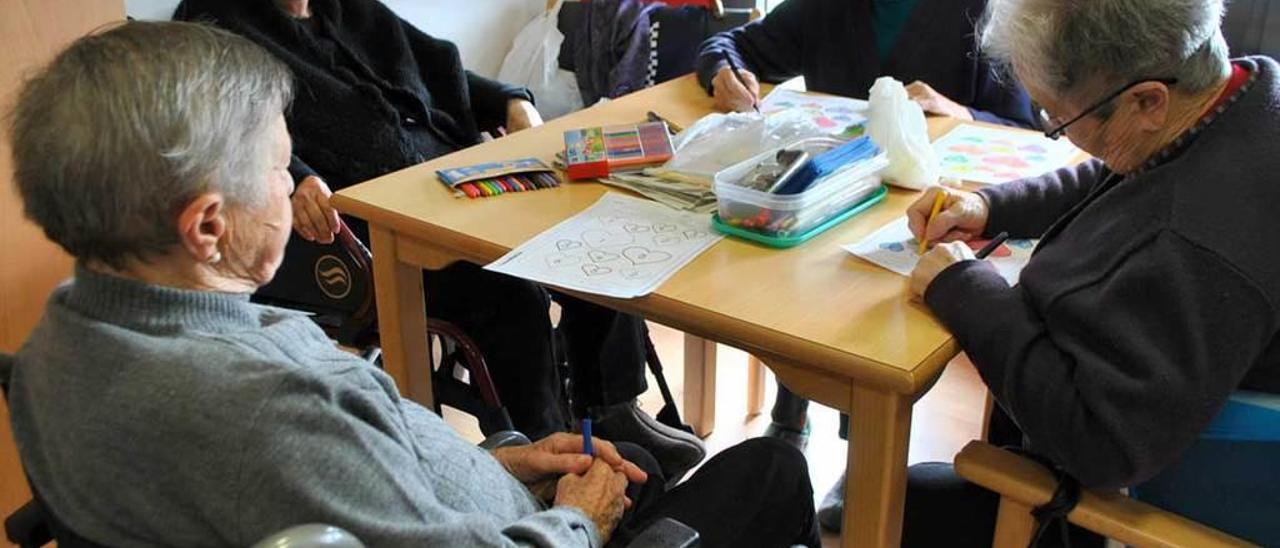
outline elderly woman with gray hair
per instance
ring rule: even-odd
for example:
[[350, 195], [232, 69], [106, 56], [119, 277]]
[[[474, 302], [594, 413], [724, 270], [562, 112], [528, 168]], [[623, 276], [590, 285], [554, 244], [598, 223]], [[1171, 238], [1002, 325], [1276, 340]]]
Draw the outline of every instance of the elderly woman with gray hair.
[[[919, 262], [910, 286], [956, 336], [1002, 408], [1020, 428], [1032, 451], [1051, 460], [1086, 486], [1119, 487], [1149, 479], [1185, 451], [1237, 388], [1280, 394], [1280, 257], [1274, 253], [1276, 234], [1280, 234], [1280, 183], [1280, 65], [1266, 56], [1231, 60], [1219, 29], [1223, 0], [1117, 0], [1078, 2], [1046, 0], [992, 0], [980, 35], [986, 54], [1010, 69], [1042, 108], [1046, 135], [1066, 137], [1096, 158], [1074, 167], [973, 193], [950, 191], [941, 214], [927, 220], [936, 189], [925, 194], [909, 210], [910, 227], [917, 237], [937, 245]], [[1013, 288], [959, 241], [1001, 234], [1042, 240]]]
[[27, 215], [78, 261], [73, 281], [55, 290], [40, 323], [12, 361], [0, 360], [8, 381], [14, 435], [26, 472], [44, 504], [68, 529], [96, 544], [115, 546], [241, 546], [291, 525], [320, 521], [344, 527], [372, 546], [620, 546], [659, 517], [675, 517], [721, 545], [763, 537], [772, 545], [817, 544], [809, 482], [802, 455], [781, 443], [752, 442], [722, 452], [683, 485], [668, 493], [654, 458], [636, 446], [596, 441], [593, 459], [577, 435], [555, 434], [530, 445], [487, 452], [458, 437], [438, 416], [401, 397], [388, 375], [336, 347], [304, 314], [250, 304], [249, 294], [273, 278], [291, 228], [290, 139], [282, 113], [292, 94], [288, 70], [264, 49], [230, 33], [190, 23], [132, 23], [77, 41], [23, 88], [13, 111], [11, 132], [17, 184]]

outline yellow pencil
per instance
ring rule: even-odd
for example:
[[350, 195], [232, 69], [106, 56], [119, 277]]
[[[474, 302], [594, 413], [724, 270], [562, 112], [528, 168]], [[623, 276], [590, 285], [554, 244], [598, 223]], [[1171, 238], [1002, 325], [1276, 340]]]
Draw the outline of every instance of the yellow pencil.
[[[934, 201], [931, 212], [926, 222], [926, 229], [929, 224], [933, 222], [934, 218], [938, 215], [947, 196], [946, 190], [942, 188], [939, 188]], [[927, 248], [927, 242], [922, 235], [922, 237], [918, 248], [918, 254], [923, 255]]]

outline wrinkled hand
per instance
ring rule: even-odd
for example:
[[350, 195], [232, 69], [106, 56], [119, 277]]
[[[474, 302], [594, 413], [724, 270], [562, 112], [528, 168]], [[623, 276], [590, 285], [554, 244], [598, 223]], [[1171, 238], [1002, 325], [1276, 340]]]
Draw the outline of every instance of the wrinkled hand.
[[555, 505], [576, 507], [584, 512], [595, 524], [603, 541], [607, 542], [629, 503], [625, 496], [628, 477], [601, 459], [596, 459], [585, 475], [566, 474], [559, 480], [555, 498]]
[[581, 475], [587, 472], [595, 461], [601, 461], [633, 483], [644, 483], [647, 479], [647, 474], [633, 463], [624, 459], [612, 443], [596, 438], [592, 439], [596, 459], [582, 453], [582, 436], [577, 434], [557, 433], [525, 446], [500, 448], [493, 451], [493, 456], [517, 479], [542, 498], [551, 499], [549, 490], [561, 476], [569, 474]]
[[507, 117], [505, 128], [509, 133], [512, 133], [526, 129], [542, 125], [543, 121], [539, 113], [531, 102], [523, 99], [513, 99], [508, 102]]
[[968, 241], [980, 236], [986, 228], [989, 212], [989, 207], [985, 199], [975, 193], [952, 189], [947, 191], [947, 196], [939, 213], [932, 221], [928, 222], [936, 194], [942, 191], [938, 186], [929, 189], [908, 208], [907, 212], [909, 229], [917, 241], [938, 242]]
[[726, 65], [719, 70], [712, 81], [713, 96], [716, 109], [723, 111], [747, 112], [753, 110], [758, 101], [760, 89], [757, 77], [750, 71], [743, 69], [738, 71], [747, 85], [744, 87], [732, 73], [732, 69]]
[[968, 108], [953, 101], [935, 90], [927, 84], [921, 81], [916, 81], [905, 87], [910, 99], [918, 103], [926, 113], [953, 117], [964, 120], [974, 120]]
[[967, 260], [975, 260], [974, 254], [967, 244], [960, 242], [952, 242], [939, 244], [922, 256], [910, 277], [910, 290], [912, 297], [923, 298], [925, 292], [934, 279], [945, 269], [955, 263]]
[[327, 244], [332, 243], [340, 227], [339, 213], [330, 205], [331, 189], [318, 177], [313, 175], [306, 178], [298, 185], [291, 198], [293, 210], [293, 227], [305, 240]]

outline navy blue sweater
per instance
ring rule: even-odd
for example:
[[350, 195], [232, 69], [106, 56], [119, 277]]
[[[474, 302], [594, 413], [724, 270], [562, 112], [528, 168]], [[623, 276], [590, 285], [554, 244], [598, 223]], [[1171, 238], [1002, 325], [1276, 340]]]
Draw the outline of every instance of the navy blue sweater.
[[1273, 206], [1280, 202], [1280, 87], [1280, 64], [1258, 56], [1241, 62], [1256, 73], [1256, 80], [1215, 119], [1175, 144], [1157, 165], [1126, 177], [1112, 173], [1097, 159], [1039, 177], [981, 190], [991, 206], [987, 234], [1007, 231], [1014, 237], [1043, 237], [1016, 286], [1011, 287], [985, 261], [964, 261], [948, 267], [928, 287], [925, 301], [958, 340], [1001, 405], [1020, 426], [1034, 450], [1050, 458], [1087, 485], [1109, 487], [1135, 484], [1156, 474], [1190, 446], [1237, 388], [1280, 394], [1280, 259], [1275, 252], [1280, 223]]
[[976, 120], [1006, 125], [1033, 127], [1035, 118], [1028, 95], [1015, 83], [995, 79], [991, 67], [978, 55], [974, 24], [984, 12], [985, 0], [919, 0], [884, 64], [878, 58], [872, 18], [872, 0], [786, 0], [763, 19], [714, 36], [703, 43], [697, 64], [698, 79], [709, 92], [711, 80], [724, 64], [721, 52], [727, 52], [739, 66], [756, 74], [763, 81], [776, 83], [803, 74], [808, 90], [863, 99], [878, 76], [891, 76], [907, 84], [919, 79], [954, 101], [968, 107]]

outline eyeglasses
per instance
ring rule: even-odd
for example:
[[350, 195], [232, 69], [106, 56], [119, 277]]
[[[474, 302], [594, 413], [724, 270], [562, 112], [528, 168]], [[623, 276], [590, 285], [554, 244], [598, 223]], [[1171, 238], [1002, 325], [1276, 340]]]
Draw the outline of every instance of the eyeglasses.
[[[1115, 99], [1125, 92], [1140, 84], [1148, 82], [1158, 82], [1168, 86], [1178, 83], [1178, 78], [1144, 78], [1132, 82], [1118, 89], [1086, 109], [1070, 120], [1044, 132], [1045, 136], [1054, 140], [1059, 139], [1065, 132], [1067, 128]], [[1052, 122], [1052, 118], [1045, 109], [1040, 108], [1039, 113], [1042, 127], [1049, 127]]]

